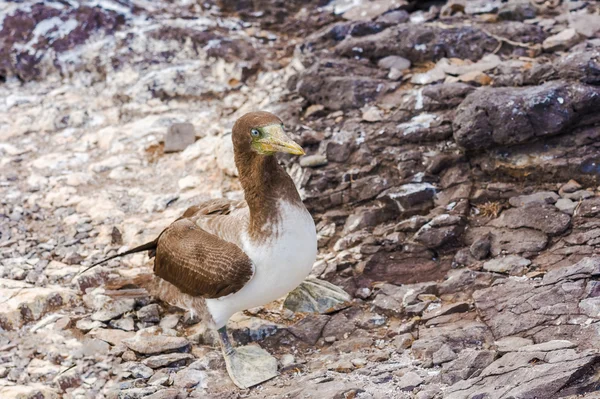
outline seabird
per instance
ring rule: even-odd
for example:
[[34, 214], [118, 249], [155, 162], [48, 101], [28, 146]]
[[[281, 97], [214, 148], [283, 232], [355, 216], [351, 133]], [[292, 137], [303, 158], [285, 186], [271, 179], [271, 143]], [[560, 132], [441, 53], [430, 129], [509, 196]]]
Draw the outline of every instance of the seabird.
[[234, 383], [241, 388], [254, 386], [277, 375], [276, 359], [257, 346], [232, 347], [225, 325], [234, 313], [266, 304], [280, 298], [300, 285], [310, 272], [317, 255], [317, 239], [314, 221], [302, 201], [292, 179], [279, 164], [274, 154], [280, 152], [303, 156], [304, 150], [285, 134], [282, 120], [269, 112], [251, 112], [239, 118], [233, 126], [232, 135], [235, 162], [246, 201], [234, 201], [223, 199], [212, 200], [190, 207], [153, 241], [95, 263], [90, 268], [116, 257], [148, 250], [154, 259], [154, 273], [144, 286], [151, 294], [168, 303], [200, 314], [218, 333], [228, 372]]

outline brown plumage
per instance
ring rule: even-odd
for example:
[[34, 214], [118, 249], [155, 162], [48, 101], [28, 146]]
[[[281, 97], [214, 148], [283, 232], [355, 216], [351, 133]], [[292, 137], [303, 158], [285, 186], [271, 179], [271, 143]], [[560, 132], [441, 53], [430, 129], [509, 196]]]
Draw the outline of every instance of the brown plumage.
[[[241, 248], [241, 235], [245, 230], [253, 240], [259, 241], [273, 233], [268, 227], [278, 219], [277, 201], [282, 199], [303, 206], [293, 181], [278, 163], [275, 157], [271, 156], [272, 147], [269, 143], [258, 146], [251, 134], [253, 129], [268, 126], [281, 126], [281, 120], [272, 114], [264, 112], [254, 112], [244, 116], [237, 121], [232, 130], [235, 160], [246, 201], [232, 201], [224, 199], [211, 200], [189, 208], [153, 241], [96, 263], [92, 267], [117, 257], [147, 250], [154, 259], [154, 273], [161, 281], [145, 284], [151, 293], [173, 304], [194, 298], [218, 298], [237, 292], [251, 279], [254, 272], [252, 261]], [[296, 153], [301, 150], [296, 144], [285, 143]], [[176, 299], [176, 290], [185, 295]]]

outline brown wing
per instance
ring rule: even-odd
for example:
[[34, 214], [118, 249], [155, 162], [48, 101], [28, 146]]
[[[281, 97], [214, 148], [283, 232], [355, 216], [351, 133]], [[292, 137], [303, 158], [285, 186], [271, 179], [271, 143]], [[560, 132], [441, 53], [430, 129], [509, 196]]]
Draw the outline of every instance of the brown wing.
[[191, 220], [187, 219], [179, 219], [162, 232], [158, 239], [154, 269], [156, 275], [176, 286], [184, 293], [194, 296], [199, 296], [207, 298], [218, 298], [238, 291], [249, 281], [253, 274], [253, 266], [251, 260], [238, 246], [204, 230]]

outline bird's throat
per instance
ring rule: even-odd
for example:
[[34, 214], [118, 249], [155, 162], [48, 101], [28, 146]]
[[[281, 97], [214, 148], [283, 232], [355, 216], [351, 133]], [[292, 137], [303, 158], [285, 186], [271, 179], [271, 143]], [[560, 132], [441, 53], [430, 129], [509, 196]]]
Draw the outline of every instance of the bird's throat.
[[240, 180], [250, 212], [250, 219], [248, 229], [248, 233], [253, 240], [260, 241], [267, 239], [273, 234], [273, 230], [280, 218], [279, 204], [282, 200], [302, 206], [302, 202], [291, 177], [287, 173], [279, 164], [275, 156], [266, 156], [253, 153], [236, 156], [235, 160], [239, 173]]

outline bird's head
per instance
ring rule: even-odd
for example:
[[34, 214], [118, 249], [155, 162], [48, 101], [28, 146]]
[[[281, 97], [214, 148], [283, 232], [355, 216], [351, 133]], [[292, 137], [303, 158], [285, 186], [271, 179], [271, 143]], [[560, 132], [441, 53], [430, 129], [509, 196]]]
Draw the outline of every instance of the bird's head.
[[278, 152], [288, 153], [296, 155], [305, 155], [305, 151], [285, 134], [283, 123], [278, 117], [268, 112], [261, 111], [248, 113], [239, 118], [234, 125], [232, 131], [232, 138], [235, 151], [253, 151], [258, 154], [267, 156], [272, 155]]

